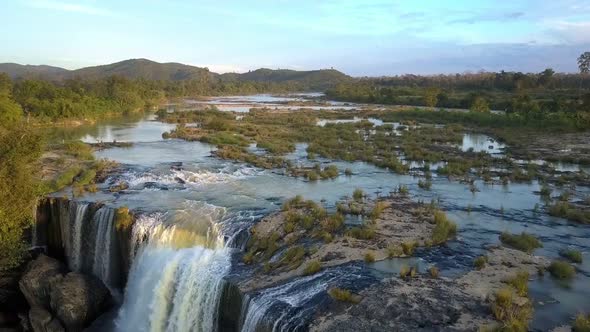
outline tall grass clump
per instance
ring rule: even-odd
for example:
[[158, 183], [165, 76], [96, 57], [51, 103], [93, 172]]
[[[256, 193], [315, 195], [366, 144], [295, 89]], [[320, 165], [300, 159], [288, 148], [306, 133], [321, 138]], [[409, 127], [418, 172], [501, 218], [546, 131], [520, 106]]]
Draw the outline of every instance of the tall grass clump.
[[457, 232], [457, 227], [455, 223], [448, 219], [447, 215], [443, 211], [437, 210], [434, 214], [434, 221], [436, 225], [433, 231], [432, 237], [432, 241], [435, 245], [444, 243], [449, 239], [455, 236]]
[[534, 249], [541, 248], [542, 244], [537, 238], [532, 235], [523, 232], [520, 234], [512, 234], [507, 232], [503, 232], [500, 236], [500, 240], [503, 244], [518, 250], [523, 251], [528, 253], [532, 253]]

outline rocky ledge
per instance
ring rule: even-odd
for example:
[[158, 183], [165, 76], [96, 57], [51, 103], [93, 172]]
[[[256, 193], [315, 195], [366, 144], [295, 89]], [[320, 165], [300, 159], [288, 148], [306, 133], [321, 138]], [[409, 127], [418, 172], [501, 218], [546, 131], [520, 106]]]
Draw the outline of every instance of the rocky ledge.
[[241, 289], [246, 292], [276, 284], [296, 276], [312, 274], [322, 269], [362, 260], [371, 261], [411, 255], [415, 247], [439, 245], [456, 234], [456, 225], [447, 219], [445, 214], [433, 205], [414, 202], [404, 194], [394, 194], [390, 196], [373, 201], [368, 200], [359, 195], [355, 198], [340, 202], [336, 213], [330, 214], [321, 206], [312, 201], [305, 201], [300, 196], [286, 202], [281, 211], [266, 217], [251, 228], [251, 238], [242, 261], [254, 267], [256, 274], [240, 285]]
[[512, 291], [509, 303], [502, 304], [515, 313], [530, 315], [530, 300], [516, 282], [519, 274], [527, 277], [522, 281], [524, 285], [532, 278], [536, 277], [549, 263], [547, 259], [504, 247], [490, 248], [487, 263], [481, 269], [472, 271], [457, 279], [446, 278], [431, 274], [426, 275], [410, 274], [403, 277], [393, 277], [374, 285], [359, 293], [352, 295], [358, 300], [346, 301], [334, 301], [326, 311], [315, 319], [311, 327], [312, 331], [464, 331], [490, 330], [516, 323], [503, 321], [502, 313], [505, 308], [498, 303], [499, 292], [508, 288]]

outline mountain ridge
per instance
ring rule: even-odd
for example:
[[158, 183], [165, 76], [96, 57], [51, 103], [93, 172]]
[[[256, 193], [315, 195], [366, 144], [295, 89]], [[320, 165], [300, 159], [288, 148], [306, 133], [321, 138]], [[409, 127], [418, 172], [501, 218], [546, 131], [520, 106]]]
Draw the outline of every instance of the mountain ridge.
[[162, 63], [143, 58], [135, 59], [129, 59], [109, 64], [85, 67], [73, 70], [47, 65], [23, 65], [15, 63], [0, 63], [0, 72], [5, 72], [13, 79], [41, 79], [53, 81], [60, 81], [77, 78], [94, 80], [114, 76], [120, 76], [130, 79], [163, 80], [177, 81], [194, 80], [247, 81], [277, 83], [303, 83], [321, 89], [329, 87], [353, 78], [335, 69], [325, 69], [301, 71], [288, 69], [277, 69], [261, 68], [243, 73], [227, 73], [219, 74], [211, 71], [207, 68], [193, 66], [175, 62]]

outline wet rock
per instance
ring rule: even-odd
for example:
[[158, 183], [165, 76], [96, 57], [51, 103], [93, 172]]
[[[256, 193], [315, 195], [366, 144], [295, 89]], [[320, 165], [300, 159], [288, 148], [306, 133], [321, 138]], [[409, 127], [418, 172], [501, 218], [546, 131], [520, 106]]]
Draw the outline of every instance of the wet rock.
[[65, 331], [59, 320], [52, 316], [50, 312], [45, 309], [41, 307], [33, 307], [29, 312], [29, 318], [30, 326], [34, 332], [61, 332]]
[[45, 308], [49, 308], [50, 302], [49, 293], [50, 295], [51, 284], [62, 277], [67, 270], [65, 266], [57, 260], [42, 254], [36, 259], [29, 263], [19, 283], [19, 287], [31, 307], [36, 306]]
[[77, 273], [69, 273], [51, 286], [50, 303], [52, 310], [64, 325], [68, 331], [76, 331], [81, 329], [89, 324], [108, 308], [110, 301], [110, 295], [109, 291], [103, 283], [98, 279], [94, 277]]
[[372, 287], [361, 293], [363, 299], [359, 304], [353, 305], [336, 302], [329, 314], [319, 317], [313, 324], [309, 330], [316, 331], [441, 331], [445, 330], [460, 331], [470, 331], [477, 330], [479, 326], [490, 321], [489, 311], [484, 302], [460, 290], [453, 281], [444, 279], [432, 279], [425, 276], [406, 280], [395, 278], [389, 279]]

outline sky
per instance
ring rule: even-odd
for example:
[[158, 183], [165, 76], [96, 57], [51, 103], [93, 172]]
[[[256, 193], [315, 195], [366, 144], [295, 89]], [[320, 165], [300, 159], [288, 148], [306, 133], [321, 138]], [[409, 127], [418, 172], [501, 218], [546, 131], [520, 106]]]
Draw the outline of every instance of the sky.
[[590, 0], [438, 0], [370, 0], [366, 1], [336, 0], [218, 0], [214, 1], [148, 0], [0, 0], [0, 62], [14, 62], [24, 64], [46, 64], [72, 69], [115, 62], [131, 58], [146, 58], [160, 62], [176, 62], [205, 67], [216, 72], [242, 72], [262, 67], [274, 69], [283, 68], [302, 70], [334, 68], [354, 76], [376, 76], [412, 73], [419, 74], [460, 73], [470, 71], [510, 71], [539, 72], [549, 67], [561, 72], [577, 72], [576, 57], [584, 51], [590, 51]]

